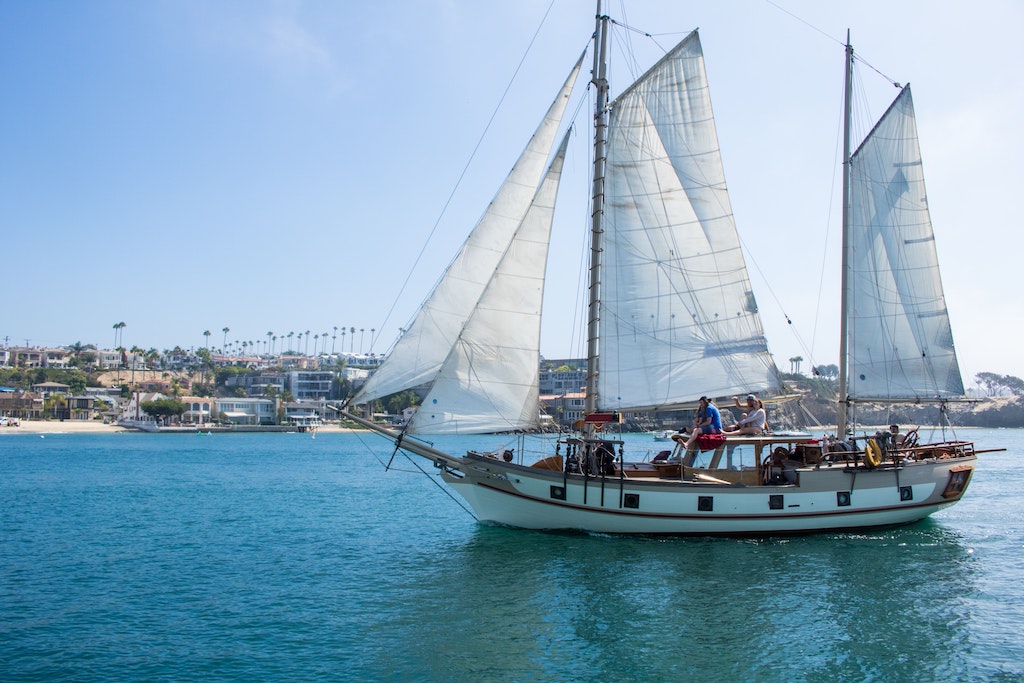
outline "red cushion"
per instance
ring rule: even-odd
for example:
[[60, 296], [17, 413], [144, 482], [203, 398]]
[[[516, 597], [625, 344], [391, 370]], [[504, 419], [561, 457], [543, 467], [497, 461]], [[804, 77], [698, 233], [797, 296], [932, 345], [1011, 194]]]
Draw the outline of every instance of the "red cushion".
[[697, 437], [697, 445], [700, 451], [703, 452], [716, 449], [716, 448], [724, 443], [726, 439], [725, 434], [703, 434]]

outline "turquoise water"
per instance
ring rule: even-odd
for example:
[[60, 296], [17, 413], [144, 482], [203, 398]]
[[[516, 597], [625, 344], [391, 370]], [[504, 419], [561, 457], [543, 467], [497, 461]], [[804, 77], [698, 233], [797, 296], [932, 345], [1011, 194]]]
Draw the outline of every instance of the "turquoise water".
[[769, 540], [623, 538], [516, 531], [479, 525], [436, 485], [399, 457], [396, 470], [385, 474], [379, 462], [391, 452], [374, 437], [348, 434], [191, 435], [0, 435], [0, 681], [216, 680], [220, 681], [371, 680], [418, 681], [1024, 681], [1024, 480], [1019, 455], [1024, 449], [1024, 430], [971, 430], [970, 436], [987, 446], [1008, 447], [1010, 452], [985, 455], [963, 502], [915, 526], [870, 533]]

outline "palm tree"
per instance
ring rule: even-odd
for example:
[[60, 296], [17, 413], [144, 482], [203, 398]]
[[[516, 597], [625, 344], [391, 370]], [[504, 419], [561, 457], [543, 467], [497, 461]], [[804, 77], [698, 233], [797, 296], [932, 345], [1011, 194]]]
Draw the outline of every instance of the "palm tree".
[[288, 351], [292, 351], [293, 350], [291, 346], [291, 340], [295, 332], [291, 331], [290, 331], [287, 336], [289, 341], [288, 342], [289, 346]]
[[342, 347], [342, 353], [344, 353], [344, 344], [346, 332], [347, 331], [345, 327], [342, 327], [341, 330], [342, 340], [342, 344], [341, 349]]
[[332, 336], [332, 355], [334, 355], [335, 351], [335, 346], [337, 335], [338, 326], [333, 326], [333, 330], [334, 334]]
[[[319, 339], [320, 335], [318, 334], [314, 334], [314, 355], [318, 354], [317, 353], [317, 346]], [[307, 338], [307, 344], [308, 342], [308, 336]]]
[[211, 332], [208, 330], [204, 330], [203, 334], [206, 338], [206, 342], [205, 344], [207, 351], [209, 348], [209, 337], [211, 336]]
[[791, 366], [791, 374], [800, 374], [800, 363], [804, 360], [802, 356], [796, 356], [789, 359]]
[[365, 328], [360, 328], [361, 337], [360, 340], [360, 352], [362, 355], [363, 351], [363, 347], [364, 339]]
[[226, 340], [227, 334], [230, 330], [230, 328], [226, 326], [222, 329], [223, 335], [224, 333], [223, 345], [226, 346], [227, 342]]
[[297, 335], [297, 347], [296, 351], [300, 353], [301, 353], [302, 345], [302, 340], [303, 334], [304, 333], [300, 332]]
[[271, 355], [273, 355], [275, 351], [277, 337], [275, 334], [272, 338], [271, 351]]
[[374, 338], [375, 328], [371, 328], [371, 340], [369, 352], [372, 354], [373, 350], [374, 342]]
[[273, 331], [268, 331], [266, 334], [267, 338], [267, 342], [265, 348], [265, 353], [269, 354], [270, 353], [270, 349], [271, 339], [273, 335]]
[[[113, 329], [115, 330], [115, 335], [114, 346], [115, 350], [119, 349], [120, 345], [118, 339], [119, 332], [123, 340], [123, 328], [126, 327], [126, 323], [122, 321], [113, 325]], [[117, 377], [117, 381], [120, 385], [120, 368], [121, 364], [119, 362], [117, 365], [118, 370]]]
[[131, 365], [132, 376], [131, 382], [134, 387], [135, 381], [134, 376], [136, 367], [136, 363], [138, 355], [144, 350], [136, 345], [133, 345], [130, 350], [132, 354]]
[[350, 328], [350, 335], [351, 333], [350, 342], [350, 353], [354, 352], [353, 351], [354, 341], [354, 336], [356, 329], [354, 326]]
[[308, 342], [310, 333], [310, 329], [305, 331], [306, 339], [306, 351], [305, 355], [308, 355]]

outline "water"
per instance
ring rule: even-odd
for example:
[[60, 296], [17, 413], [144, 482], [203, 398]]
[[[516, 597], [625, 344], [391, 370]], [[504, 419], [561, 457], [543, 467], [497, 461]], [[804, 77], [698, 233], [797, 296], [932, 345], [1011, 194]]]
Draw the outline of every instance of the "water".
[[963, 502], [915, 526], [862, 534], [835, 534], [776, 540], [626, 538], [529, 532], [481, 526], [404, 459], [399, 470], [384, 474], [378, 461], [391, 455], [385, 444], [372, 436], [348, 434], [192, 435], [0, 435], [0, 681], [216, 680], [220, 681], [369, 680], [422, 681], [1013, 681], [1024, 680], [1024, 497], [1019, 455], [1024, 449], [1024, 430], [972, 430], [979, 444], [1008, 447], [1010, 452], [984, 455]]

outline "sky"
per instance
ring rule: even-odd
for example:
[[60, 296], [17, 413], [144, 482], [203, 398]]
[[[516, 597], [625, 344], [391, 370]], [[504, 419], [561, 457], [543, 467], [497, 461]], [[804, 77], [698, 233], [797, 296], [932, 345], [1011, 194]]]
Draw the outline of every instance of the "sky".
[[[0, 344], [56, 346], [78, 343], [114, 347], [114, 323], [126, 322], [118, 343], [147, 348], [196, 347], [304, 333], [329, 337], [326, 349], [384, 352], [407, 324], [488, 203], [594, 30], [591, 0], [389, 0], [358, 2], [282, 0], [98, 0], [94, 2], [0, 0], [0, 234], [4, 267]], [[1020, 219], [1011, 202], [1024, 185], [1020, 117], [1024, 102], [1018, 31], [1024, 23], [1024, 4], [1014, 0], [890, 2], [610, 0], [604, 12], [631, 29], [615, 41], [630, 55], [612, 59], [612, 89], [621, 89], [695, 27], [700, 30], [729, 191], [770, 348], [784, 372], [799, 355], [804, 365], [838, 363], [839, 173], [843, 53], [846, 29], [863, 64], [858, 68], [855, 135], [864, 135], [897, 93], [887, 79], [912, 84], [933, 223], [961, 371], [967, 387], [979, 371], [1024, 377], [1024, 359], [1013, 342], [1024, 304], [1015, 294], [1021, 258]], [[578, 320], [589, 164], [584, 133], [577, 135], [566, 161], [546, 291], [542, 354], [551, 359], [584, 355]], [[593, 105], [575, 100], [569, 111], [583, 127]]]

